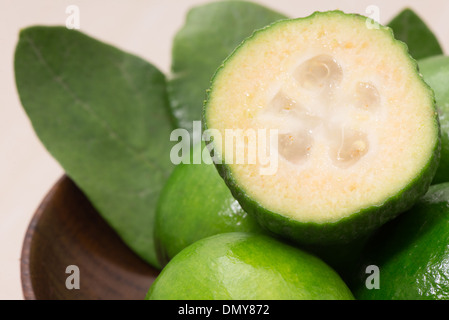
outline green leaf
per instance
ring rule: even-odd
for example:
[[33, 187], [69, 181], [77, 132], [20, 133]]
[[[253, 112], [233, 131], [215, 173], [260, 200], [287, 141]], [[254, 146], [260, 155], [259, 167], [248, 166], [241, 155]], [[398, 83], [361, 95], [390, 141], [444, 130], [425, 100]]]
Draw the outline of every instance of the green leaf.
[[420, 71], [428, 85], [434, 90], [440, 120], [442, 139], [442, 147], [440, 164], [432, 184], [445, 182], [449, 182], [449, 57], [445, 56], [436, 56], [421, 60], [418, 63]]
[[172, 129], [169, 113], [165, 76], [148, 62], [91, 38], [79, 32], [60, 27], [46, 27], [36, 26], [21, 31], [15, 54], [15, 70], [16, 82], [21, 101], [40, 140], [85, 194], [103, 217], [117, 232], [128, 246], [149, 263], [158, 267], [153, 238], [153, 223], [157, 198], [162, 187], [172, 170], [169, 136]]
[[241, 1], [220, 1], [192, 8], [188, 13], [185, 24], [175, 36], [172, 51], [172, 76], [168, 84], [170, 104], [172, 111], [177, 121], [176, 126], [192, 131], [192, 121], [201, 120], [202, 109], [206, 90], [209, 86], [211, 77], [223, 61], [244, 39], [252, 34], [254, 30], [261, 28], [275, 21], [286, 18], [287, 17], [257, 4]]
[[404, 42], [408, 45], [410, 53], [415, 59], [420, 59], [436, 55], [443, 54], [443, 51], [436, 37], [419, 16], [410, 9], [407, 8], [397, 15], [388, 25], [388, 26], [392, 28], [396, 38]]

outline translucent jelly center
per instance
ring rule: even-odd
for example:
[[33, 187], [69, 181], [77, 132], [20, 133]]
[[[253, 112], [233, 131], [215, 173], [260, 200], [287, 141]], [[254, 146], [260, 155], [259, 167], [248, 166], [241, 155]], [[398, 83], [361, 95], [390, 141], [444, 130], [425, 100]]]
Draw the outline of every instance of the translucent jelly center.
[[366, 134], [362, 132], [349, 129], [344, 128], [346, 127], [340, 127], [340, 134], [334, 135], [336, 130], [331, 132], [332, 136], [330, 139], [330, 150], [329, 154], [334, 164], [338, 166], [343, 168], [348, 167], [354, 164], [364, 156], [368, 152], [369, 148], [369, 142]]
[[290, 162], [298, 164], [306, 160], [309, 155], [310, 151], [312, 147], [312, 139], [310, 135], [306, 130], [302, 130], [293, 134], [279, 134], [278, 148], [279, 154], [290, 161]]
[[294, 78], [299, 82], [301, 86], [309, 90], [324, 90], [329, 89], [342, 81], [343, 73], [341, 67], [334, 58], [328, 55], [320, 55], [306, 61], [297, 68], [294, 73]]
[[361, 160], [370, 150], [370, 135], [359, 128], [355, 114], [362, 112], [370, 114], [378, 112], [381, 107], [381, 97], [377, 88], [373, 83], [362, 79], [355, 81], [355, 85], [349, 85], [341, 86], [344, 76], [343, 69], [336, 59], [329, 55], [321, 54], [303, 62], [292, 71], [290, 81], [297, 82], [294, 86], [288, 85], [282, 86], [269, 101], [263, 114], [271, 119], [271, 123], [276, 122], [280, 133], [278, 139], [278, 151], [281, 157], [294, 164], [303, 164], [309, 158], [318, 139], [326, 144], [327, 154], [334, 166], [344, 169], [352, 166]]

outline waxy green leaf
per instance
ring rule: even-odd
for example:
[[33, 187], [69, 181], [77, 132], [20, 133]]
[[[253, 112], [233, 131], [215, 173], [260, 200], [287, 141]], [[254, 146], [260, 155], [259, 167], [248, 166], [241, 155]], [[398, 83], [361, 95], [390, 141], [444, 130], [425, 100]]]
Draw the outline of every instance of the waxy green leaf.
[[172, 127], [169, 112], [165, 77], [159, 70], [144, 60], [98, 41], [80, 32], [60, 27], [46, 27], [36, 26], [21, 31], [15, 54], [15, 70], [16, 82], [21, 101], [39, 138], [48, 150], [85, 194], [103, 217], [117, 232], [128, 246], [149, 263], [158, 267], [154, 245], [153, 226], [156, 204], [161, 189], [172, 170], [169, 138]]
[[275, 21], [287, 18], [282, 14], [256, 4], [242, 1], [220, 1], [192, 8], [188, 13], [185, 24], [175, 37], [172, 50], [172, 76], [168, 83], [170, 105], [178, 126], [192, 131], [192, 121], [201, 120], [202, 109], [206, 91], [210, 85], [210, 80], [216, 70], [227, 56], [247, 37], [251, 35], [256, 29], [261, 28]]
[[435, 184], [445, 182], [449, 182], [449, 57], [440, 55], [421, 60], [418, 62], [420, 71], [424, 78], [424, 79], [434, 91], [439, 115], [441, 131], [441, 157], [439, 166], [433, 182]]
[[388, 26], [392, 28], [396, 39], [403, 41], [408, 45], [410, 54], [416, 59], [420, 59], [436, 55], [443, 54], [443, 51], [436, 37], [421, 18], [414, 12], [410, 9], [405, 9], [396, 16], [388, 25]]

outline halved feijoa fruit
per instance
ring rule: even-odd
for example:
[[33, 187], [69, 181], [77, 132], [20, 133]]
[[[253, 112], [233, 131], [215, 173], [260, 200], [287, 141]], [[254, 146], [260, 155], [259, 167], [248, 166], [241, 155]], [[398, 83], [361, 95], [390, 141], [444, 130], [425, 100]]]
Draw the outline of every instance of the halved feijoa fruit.
[[404, 43], [394, 39], [391, 29], [381, 26], [373, 28], [363, 16], [335, 11], [315, 13], [309, 17], [279, 21], [257, 31], [243, 42], [224, 62], [214, 75], [204, 108], [204, 128], [212, 137], [211, 149], [219, 171], [233, 194], [245, 211], [257, 217], [260, 223], [272, 231], [304, 244], [343, 243], [367, 234], [412, 206], [428, 189], [439, 161], [440, 133], [433, 92], [419, 74], [416, 63], [410, 56]]

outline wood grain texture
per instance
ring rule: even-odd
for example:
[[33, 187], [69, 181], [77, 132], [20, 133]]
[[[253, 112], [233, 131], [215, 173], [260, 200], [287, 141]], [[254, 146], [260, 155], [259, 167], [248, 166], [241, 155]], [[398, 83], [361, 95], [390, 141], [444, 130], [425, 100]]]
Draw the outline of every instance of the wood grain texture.
[[[63, 176], [49, 192], [37, 210], [30, 224], [26, 234], [22, 250], [21, 265], [21, 278], [24, 297], [28, 300], [142, 300], [159, 272], [147, 264], [130, 250], [107, 224], [102, 219], [79, 189], [67, 176]], [[67, 277], [71, 275], [65, 272], [68, 265], [75, 265], [79, 267], [80, 273], [80, 289], [67, 289], [65, 284]]]

